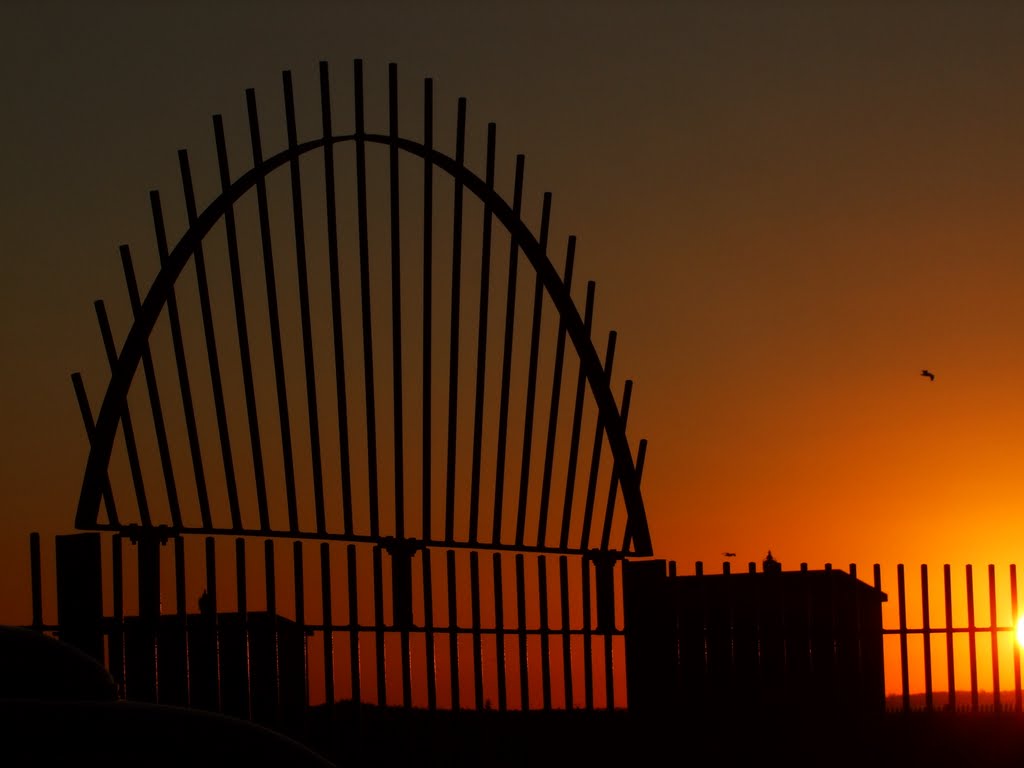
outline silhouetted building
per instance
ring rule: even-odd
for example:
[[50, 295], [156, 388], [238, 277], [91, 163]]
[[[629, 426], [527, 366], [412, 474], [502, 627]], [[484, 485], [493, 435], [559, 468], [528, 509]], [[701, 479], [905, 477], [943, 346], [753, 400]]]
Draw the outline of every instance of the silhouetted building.
[[263, 611], [215, 612], [213, 602], [205, 592], [199, 601], [199, 613], [160, 614], [158, 538], [142, 538], [139, 543], [139, 615], [125, 617], [121, 620], [103, 615], [100, 540], [98, 533], [57, 536], [58, 616], [60, 638], [101, 663], [107, 663], [126, 700], [188, 706], [229, 714], [267, 724], [287, 725], [298, 721], [306, 706], [306, 661], [304, 629], [290, 619]]
[[883, 654], [881, 604], [888, 599], [884, 593], [840, 570], [786, 571], [769, 554], [762, 572], [724, 573], [716, 575], [668, 576], [664, 560], [625, 562], [623, 578], [628, 697], [630, 709], [674, 708], [705, 711], [780, 708], [880, 711], [884, 708]]
[[124, 694], [127, 699], [184, 705], [217, 711], [269, 724], [292, 720], [302, 713], [305, 705], [305, 659], [303, 630], [291, 620], [264, 612], [248, 612], [244, 618], [238, 613], [200, 613], [194, 614], [160, 616], [154, 644], [154, 634], [142, 617], [126, 617], [124, 621]]

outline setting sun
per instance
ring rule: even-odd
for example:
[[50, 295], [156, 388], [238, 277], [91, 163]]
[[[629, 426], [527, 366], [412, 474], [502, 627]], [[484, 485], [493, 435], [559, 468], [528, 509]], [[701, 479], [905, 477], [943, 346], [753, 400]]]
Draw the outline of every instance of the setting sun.
[[1016, 626], [1016, 635], [1017, 641], [1019, 645], [1024, 646], [1024, 616], [1018, 619]]

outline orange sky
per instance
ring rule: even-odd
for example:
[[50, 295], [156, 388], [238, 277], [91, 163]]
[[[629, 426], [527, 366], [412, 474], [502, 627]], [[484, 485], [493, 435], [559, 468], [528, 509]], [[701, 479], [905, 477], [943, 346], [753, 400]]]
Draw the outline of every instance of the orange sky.
[[[153, 274], [147, 191], [177, 191], [176, 149], [188, 146], [197, 165], [212, 159], [211, 113], [241, 124], [246, 86], [276, 101], [282, 69], [292, 69], [301, 95], [313, 95], [319, 59], [347, 78], [352, 58], [366, 61], [369, 94], [383, 96], [387, 62], [396, 61], [410, 88], [432, 76], [439, 111], [453, 113], [456, 96], [467, 96], [472, 135], [496, 121], [506, 179], [515, 152], [527, 155], [528, 196], [536, 210], [543, 190], [554, 193], [552, 243], [577, 234], [577, 275], [597, 281], [597, 338], [617, 329], [616, 372], [635, 381], [629, 434], [650, 440], [643, 488], [656, 553], [690, 572], [696, 559], [717, 564], [726, 549], [744, 563], [771, 551], [787, 566], [881, 562], [892, 585], [896, 563], [986, 567], [1018, 562], [1024, 531], [1024, 412], [1019, 393], [1024, 374], [1024, 224], [1019, 214], [1024, 193], [1022, 80], [1024, 11], [1005, 3], [684, 2], [680, 3], [534, 3], [402, 3], [180, 4], [175, 10], [98, 2], [85, 11], [70, 3], [46, 2], [9, 7], [0, 37], [0, 84], [6, 100], [0, 135], [0, 341], [4, 362], [0, 370], [0, 503], [5, 584], [27, 585], [27, 534], [70, 531], [87, 446], [68, 376], [81, 370], [95, 400], [105, 370], [91, 302], [109, 300], [117, 336], [127, 327], [117, 244], [132, 243], [143, 275]], [[25, 608], [0, 597], [18, 622]], [[917, 375], [924, 366], [936, 372], [935, 383]]]

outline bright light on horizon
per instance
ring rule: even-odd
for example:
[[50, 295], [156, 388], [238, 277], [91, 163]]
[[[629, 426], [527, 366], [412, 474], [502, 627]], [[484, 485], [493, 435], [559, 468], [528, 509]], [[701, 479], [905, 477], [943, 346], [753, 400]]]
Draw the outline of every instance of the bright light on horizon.
[[1016, 626], [1016, 635], [1017, 641], [1019, 645], [1024, 646], [1024, 615], [1018, 619]]

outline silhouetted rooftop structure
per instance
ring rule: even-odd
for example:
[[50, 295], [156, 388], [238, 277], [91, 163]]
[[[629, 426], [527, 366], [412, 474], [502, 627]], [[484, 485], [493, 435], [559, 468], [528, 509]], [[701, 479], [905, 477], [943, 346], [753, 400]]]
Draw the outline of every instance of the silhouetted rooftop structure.
[[710, 574], [668, 576], [664, 560], [625, 563], [624, 580], [628, 696], [631, 708], [731, 709], [774, 707], [802, 709], [824, 706], [838, 710], [879, 711], [884, 707], [881, 606], [887, 595], [845, 572], [835, 569], [786, 571], [769, 553], [760, 572]]

